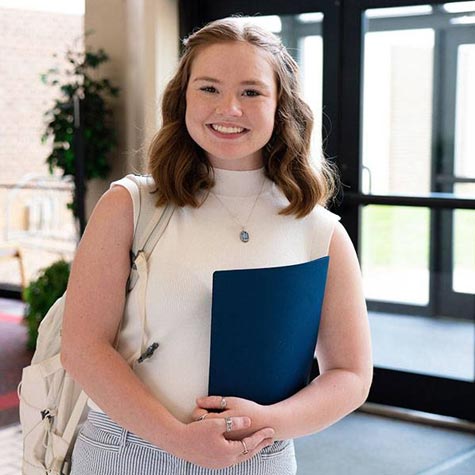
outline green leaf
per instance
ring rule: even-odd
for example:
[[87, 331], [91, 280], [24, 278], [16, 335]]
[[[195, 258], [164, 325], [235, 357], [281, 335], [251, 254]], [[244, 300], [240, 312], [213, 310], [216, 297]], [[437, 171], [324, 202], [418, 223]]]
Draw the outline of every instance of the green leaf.
[[70, 264], [64, 260], [60, 260], [41, 270], [38, 277], [29, 284], [24, 290], [22, 294], [23, 299], [27, 304], [25, 311], [25, 321], [27, 325], [29, 335], [27, 345], [29, 349], [33, 350], [36, 345], [39, 324], [53, 304], [66, 290], [70, 272]]
[[[50, 80], [48, 74], [60, 74], [59, 68], [52, 68], [40, 78], [48, 85], [59, 87], [61, 98], [56, 99], [54, 106], [43, 114], [46, 120], [44, 131], [41, 139], [43, 143], [52, 138], [53, 148], [51, 154], [46, 160], [51, 174], [55, 168], [61, 168], [63, 175], [75, 175], [75, 158], [73, 152], [73, 141], [74, 131], [72, 125], [74, 120], [73, 97], [79, 92], [83, 95], [82, 104], [82, 119], [84, 127], [84, 139], [86, 143], [86, 178], [91, 179], [96, 177], [105, 178], [111, 169], [106, 159], [117, 143], [111, 109], [106, 102], [106, 97], [117, 97], [120, 89], [111, 84], [110, 79], [97, 77], [99, 72], [89, 73], [110, 59], [104, 49], [81, 51], [70, 48], [65, 54], [67, 64], [61, 76]], [[84, 37], [91, 35], [89, 30]], [[76, 212], [74, 205], [71, 209]]]

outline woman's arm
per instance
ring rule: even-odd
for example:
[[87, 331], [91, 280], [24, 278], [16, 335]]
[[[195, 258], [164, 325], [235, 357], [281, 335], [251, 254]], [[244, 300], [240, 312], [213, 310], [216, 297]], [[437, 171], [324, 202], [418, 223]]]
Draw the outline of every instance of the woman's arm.
[[[156, 399], [147, 387], [134, 373], [121, 356], [113, 347], [116, 332], [123, 313], [126, 296], [125, 289], [130, 267], [129, 254], [133, 237], [133, 212], [131, 196], [123, 187], [115, 187], [103, 195], [93, 212], [79, 246], [71, 270], [66, 299], [63, 330], [61, 359], [64, 367], [83, 388], [90, 398], [121, 426], [169, 452], [192, 462], [212, 468], [224, 467], [248, 458], [270, 442], [273, 431], [268, 429], [261, 431], [245, 440], [251, 450], [247, 456], [241, 458], [242, 444], [238, 442], [229, 443], [224, 437], [225, 425], [223, 421], [205, 421], [188, 424], [181, 423]], [[249, 427], [251, 421], [246, 417], [237, 417], [233, 420], [234, 426], [242, 428]]]
[[[148, 440], [167, 445], [169, 436], [178, 430], [179, 422], [160, 406], [143, 383], [136, 377], [130, 368], [112, 346], [123, 313], [126, 295], [125, 290], [130, 267], [128, 251], [131, 247], [133, 235], [133, 211], [131, 197], [123, 187], [114, 187], [102, 196], [91, 216], [73, 262], [67, 290], [62, 338], [62, 350], [61, 355], [63, 366], [81, 385], [90, 397], [114, 420], [128, 429], [141, 435]], [[161, 430], [157, 431], [157, 423]]]
[[[320, 431], [331, 425], [363, 404], [367, 397], [372, 379], [372, 361], [370, 333], [359, 265], [351, 240], [342, 225], [338, 223], [332, 236], [329, 253], [330, 257], [328, 275], [320, 325], [316, 354], [321, 374], [306, 387], [293, 396], [281, 402], [268, 406], [263, 406], [238, 398], [226, 397], [228, 410], [219, 416], [233, 415], [236, 410], [243, 414], [249, 415], [253, 421], [251, 429], [256, 430], [262, 425], [270, 425], [276, 430], [275, 439], [295, 438]], [[220, 397], [209, 397], [199, 401], [199, 407], [194, 412], [194, 417], [199, 417], [206, 409], [219, 407]], [[247, 432], [237, 431], [232, 436], [240, 437]]]
[[356, 409], [364, 403], [368, 395], [372, 379], [373, 370], [370, 332], [359, 264], [352, 242], [342, 225], [338, 223], [335, 228], [329, 250], [330, 255], [328, 277], [323, 307], [316, 352], [320, 373], [308, 386], [291, 398], [270, 407], [275, 425], [277, 438], [297, 437], [323, 430]]

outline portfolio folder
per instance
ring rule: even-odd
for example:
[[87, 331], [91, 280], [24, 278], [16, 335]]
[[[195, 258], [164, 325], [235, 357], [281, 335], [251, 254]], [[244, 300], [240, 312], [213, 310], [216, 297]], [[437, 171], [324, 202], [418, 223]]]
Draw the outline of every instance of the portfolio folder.
[[232, 396], [245, 398], [265, 405], [275, 403], [291, 396], [308, 384], [317, 339], [328, 268], [329, 256], [305, 263], [280, 267], [236, 270], [214, 271], [213, 278], [211, 336], [209, 380], [209, 395]]

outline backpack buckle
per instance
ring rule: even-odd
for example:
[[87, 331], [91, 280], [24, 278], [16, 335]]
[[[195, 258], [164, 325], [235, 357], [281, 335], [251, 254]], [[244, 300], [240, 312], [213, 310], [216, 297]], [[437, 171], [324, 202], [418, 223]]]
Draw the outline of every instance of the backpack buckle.
[[155, 342], [153, 343], [152, 343], [138, 359], [138, 363], [142, 363], [145, 359], [151, 358], [156, 349], [159, 347], [159, 343]]
[[43, 421], [47, 417], [50, 422], [53, 418], [53, 414], [50, 411], [49, 409], [44, 409], [46, 410], [41, 411], [41, 416]]

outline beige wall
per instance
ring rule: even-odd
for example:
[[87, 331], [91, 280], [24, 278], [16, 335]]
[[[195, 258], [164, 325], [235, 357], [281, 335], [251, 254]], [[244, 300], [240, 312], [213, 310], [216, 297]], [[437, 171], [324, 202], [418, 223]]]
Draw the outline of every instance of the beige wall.
[[120, 97], [114, 101], [113, 108], [119, 142], [118, 150], [114, 153], [112, 173], [106, 182], [95, 181], [90, 184], [86, 207], [88, 216], [99, 197], [107, 188], [109, 182], [133, 171], [144, 172], [146, 147], [159, 124], [159, 96], [176, 65], [179, 52], [178, 7], [178, 0], [86, 0], [85, 31], [93, 29], [96, 33], [88, 37], [86, 43], [95, 49], [102, 47], [109, 53], [111, 60], [104, 67], [103, 71], [121, 90]]
[[[48, 171], [44, 161], [50, 152], [51, 144], [42, 145], [40, 139], [47, 125], [43, 116], [44, 112], [52, 107], [59, 92], [58, 88], [45, 85], [40, 81], [40, 75], [56, 65], [62, 70], [66, 64], [64, 57], [66, 51], [83, 32], [82, 17], [77, 15], [21, 10], [0, 7], [0, 165], [0, 182], [7, 184], [17, 183], [21, 177], [28, 173], [47, 175]], [[52, 57], [56, 53], [58, 58]]]

